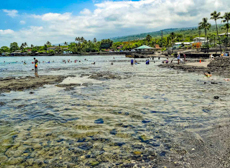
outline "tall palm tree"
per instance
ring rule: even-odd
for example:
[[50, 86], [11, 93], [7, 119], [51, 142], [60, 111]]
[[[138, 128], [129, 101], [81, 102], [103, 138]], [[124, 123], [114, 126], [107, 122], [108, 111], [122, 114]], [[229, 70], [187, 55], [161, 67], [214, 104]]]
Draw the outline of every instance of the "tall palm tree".
[[46, 44], [46, 45], [50, 46], [51, 44], [48, 40]]
[[210, 22], [209, 24], [208, 22], [208, 18], [204, 18], [203, 17], [202, 22], [199, 23], [199, 27], [200, 29], [204, 29], [205, 30], [205, 34], [207, 42], [208, 46], [209, 44], [208, 45], [207, 33], [207, 29], [208, 31], [211, 26]]
[[66, 43], [65, 41], [64, 45], [68, 45], [67, 41]]
[[220, 53], [222, 51], [221, 46], [219, 35], [218, 33], [217, 20], [223, 18], [220, 16], [221, 14], [219, 11], [218, 14], [215, 10], [212, 14], [211, 12], [211, 18], [209, 19], [215, 20], [216, 27], [217, 35], [219, 41], [220, 47]]
[[35, 45], [31, 44], [31, 48], [35, 47], [33, 46]]
[[146, 37], [146, 41], [149, 43], [150, 42], [152, 38], [151, 35], [148, 34]]
[[[222, 18], [224, 23], [226, 23], [226, 25], [228, 25], [230, 20], [230, 12], [226, 12]], [[228, 27], [230, 26], [226, 26], [227, 30], [227, 45], [228, 43], [228, 32], [229, 28]]]

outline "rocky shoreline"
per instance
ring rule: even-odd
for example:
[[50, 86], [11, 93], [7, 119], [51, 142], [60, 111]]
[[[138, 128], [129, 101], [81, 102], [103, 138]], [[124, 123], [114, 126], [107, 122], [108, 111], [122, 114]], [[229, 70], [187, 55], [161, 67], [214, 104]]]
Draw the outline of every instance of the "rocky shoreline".
[[61, 82], [66, 78], [70, 76], [41, 76], [37, 77], [27, 76], [25, 77], [9, 77], [0, 79], [0, 93], [14, 91], [22, 91], [28, 89], [33, 89], [41, 87], [45, 85], [46, 84], [55, 84]]
[[184, 64], [171, 64], [173, 63], [165, 64], [160, 64], [159, 67], [166, 68], [171, 68], [176, 70], [180, 70], [188, 72], [195, 72], [201, 74], [203, 74], [205, 72], [210, 72], [215, 75], [221, 76], [226, 78], [230, 78], [230, 73], [229, 75], [230, 67], [230, 58], [228, 57], [217, 57], [217, 58], [209, 63], [207, 67], [197, 66], [188, 65]]

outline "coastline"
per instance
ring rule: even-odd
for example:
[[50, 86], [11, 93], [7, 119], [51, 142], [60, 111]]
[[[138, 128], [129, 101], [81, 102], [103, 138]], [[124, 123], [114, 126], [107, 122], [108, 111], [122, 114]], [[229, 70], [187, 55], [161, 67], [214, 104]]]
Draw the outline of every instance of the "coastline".
[[199, 63], [192, 63], [180, 64], [174, 63], [164, 64], [160, 64], [159, 67], [164, 68], [169, 68], [177, 70], [181, 70], [187, 72], [195, 72], [200, 74], [204, 74], [206, 72], [210, 72], [215, 75], [220, 76], [227, 78], [230, 78], [229, 69], [230, 71], [230, 58], [228, 57], [218, 57], [211, 61], [212, 62], [207, 62], [209, 60], [206, 60], [206, 62]]

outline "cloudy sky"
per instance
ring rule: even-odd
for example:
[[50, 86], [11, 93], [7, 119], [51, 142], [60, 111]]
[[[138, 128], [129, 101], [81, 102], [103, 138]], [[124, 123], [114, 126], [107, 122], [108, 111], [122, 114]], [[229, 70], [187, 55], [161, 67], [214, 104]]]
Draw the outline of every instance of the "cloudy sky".
[[42, 45], [48, 41], [55, 44], [74, 41], [75, 37], [82, 36], [91, 41], [95, 37], [98, 39], [129, 35], [154, 31], [166, 28], [185, 27], [197, 26], [203, 17], [210, 17], [210, 13], [216, 10], [223, 13], [226, 12], [230, 12], [230, 5], [229, 0], [132, 0], [109, 0], [69, 0], [65, 1], [61, 0], [41, 0], [37, 1], [31, 0], [4, 0], [0, 5], [0, 46], [4, 45], [9, 46], [11, 42], [17, 42], [20, 44], [23, 42], [27, 42], [27, 44]]

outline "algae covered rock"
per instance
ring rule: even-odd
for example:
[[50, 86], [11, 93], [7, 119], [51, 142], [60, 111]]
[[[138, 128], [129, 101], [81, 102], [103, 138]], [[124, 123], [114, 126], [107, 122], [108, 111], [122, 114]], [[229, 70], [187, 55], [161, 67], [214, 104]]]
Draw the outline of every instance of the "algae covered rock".
[[97, 161], [94, 161], [90, 162], [90, 165], [94, 167], [95, 166], [99, 165], [100, 163]]

